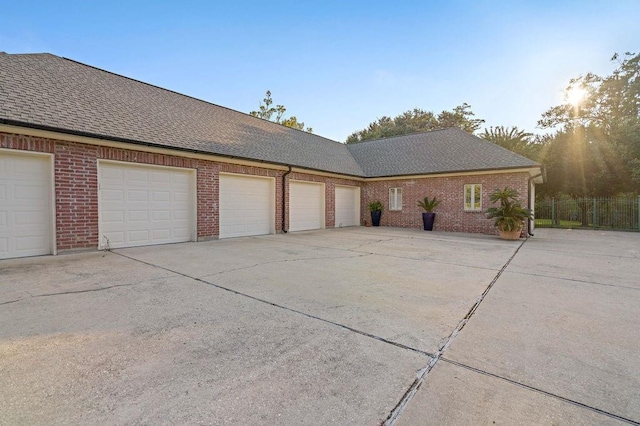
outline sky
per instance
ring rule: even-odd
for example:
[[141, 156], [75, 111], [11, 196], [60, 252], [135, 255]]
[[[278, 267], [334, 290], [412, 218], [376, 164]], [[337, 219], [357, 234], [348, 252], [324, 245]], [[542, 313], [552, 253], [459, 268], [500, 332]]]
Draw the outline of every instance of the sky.
[[640, 0], [578, 1], [571, 0], [489, 1], [333, 1], [175, 1], [1, 1], [0, 50], [9, 53], [51, 53], [246, 113], [257, 109], [267, 89], [271, 91], [275, 104], [280, 104], [320, 135], [340, 142], [382, 116], [395, 116], [413, 108], [439, 112], [467, 102], [477, 117], [486, 120], [485, 126], [516, 126], [532, 133], [543, 132], [535, 127], [542, 113], [561, 102], [570, 79], [591, 72], [608, 76], [616, 67], [610, 60], [614, 53], [640, 51]]

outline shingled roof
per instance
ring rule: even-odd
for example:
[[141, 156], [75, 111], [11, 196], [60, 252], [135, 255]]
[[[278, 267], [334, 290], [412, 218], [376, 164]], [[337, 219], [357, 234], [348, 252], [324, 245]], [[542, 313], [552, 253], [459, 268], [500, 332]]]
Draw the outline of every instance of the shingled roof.
[[540, 166], [534, 162], [458, 129], [451, 129], [347, 145], [316, 135], [293, 129], [210, 103], [50, 54], [8, 54], [0, 52], [0, 123], [185, 151], [219, 155], [362, 177], [395, 176], [418, 174]]
[[446, 129], [363, 142], [347, 145], [349, 150], [359, 163], [366, 177], [382, 177], [423, 174], [434, 174], [448, 172], [479, 171], [501, 169], [539, 167], [538, 163], [503, 148], [493, 143], [470, 134], [458, 128]]

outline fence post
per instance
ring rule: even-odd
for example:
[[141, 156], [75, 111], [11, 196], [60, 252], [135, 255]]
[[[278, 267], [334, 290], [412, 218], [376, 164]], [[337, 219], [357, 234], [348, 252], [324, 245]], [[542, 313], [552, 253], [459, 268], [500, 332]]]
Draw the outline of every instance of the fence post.
[[[551, 200], [551, 226], [552, 228], [555, 227], [556, 223], [555, 216], [555, 200], [553, 197]], [[639, 199], [640, 201], [640, 197], [639, 195]]]
[[593, 204], [592, 223], [594, 228], [598, 227], [597, 226], [597, 203], [596, 198], [593, 198]]

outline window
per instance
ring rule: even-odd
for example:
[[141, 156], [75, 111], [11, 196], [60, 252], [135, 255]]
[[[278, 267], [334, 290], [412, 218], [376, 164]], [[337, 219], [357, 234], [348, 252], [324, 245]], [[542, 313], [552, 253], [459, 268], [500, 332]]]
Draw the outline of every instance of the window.
[[478, 211], [482, 210], [482, 184], [468, 184], [464, 186], [464, 211]]
[[402, 188], [390, 188], [389, 191], [389, 210], [402, 210]]

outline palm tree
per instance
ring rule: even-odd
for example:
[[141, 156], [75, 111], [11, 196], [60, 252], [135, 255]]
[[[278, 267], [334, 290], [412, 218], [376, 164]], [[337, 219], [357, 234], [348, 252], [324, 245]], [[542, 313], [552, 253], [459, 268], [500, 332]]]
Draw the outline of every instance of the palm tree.
[[533, 138], [533, 134], [520, 130], [515, 125], [514, 127], [496, 126], [485, 130], [479, 137], [494, 143], [511, 151], [529, 158], [536, 156], [537, 147]]

